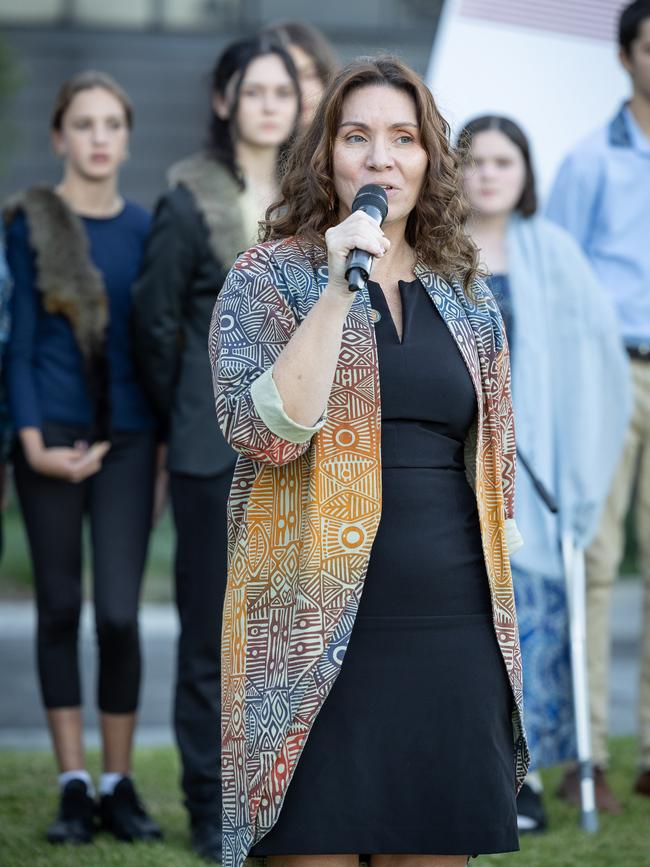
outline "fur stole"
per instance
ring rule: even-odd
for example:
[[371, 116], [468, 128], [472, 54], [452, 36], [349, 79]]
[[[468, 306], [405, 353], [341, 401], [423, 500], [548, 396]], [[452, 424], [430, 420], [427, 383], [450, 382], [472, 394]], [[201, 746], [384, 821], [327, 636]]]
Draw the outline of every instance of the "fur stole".
[[170, 186], [183, 185], [190, 191], [208, 230], [210, 248], [217, 261], [228, 271], [242, 251], [248, 248], [249, 244], [247, 240], [239, 202], [241, 189], [229, 171], [217, 161], [204, 153], [198, 153], [176, 163], [169, 169], [168, 178]]
[[90, 259], [88, 239], [81, 220], [52, 189], [45, 187], [34, 187], [12, 198], [4, 207], [5, 219], [10, 223], [17, 210], [23, 210], [29, 226], [30, 242], [36, 254], [37, 276], [37, 287], [42, 295], [44, 308], [48, 313], [64, 315], [71, 324], [84, 360], [103, 350], [108, 319], [108, 302], [102, 275]]
[[103, 277], [90, 258], [88, 238], [81, 219], [53, 189], [46, 187], [34, 187], [11, 198], [4, 206], [5, 221], [9, 224], [19, 210], [24, 213], [29, 227], [30, 244], [36, 254], [36, 287], [41, 294], [44, 308], [48, 313], [64, 316], [70, 324], [83, 359], [89, 391], [95, 407], [97, 434], [105, 437], [108, 429], [108, 375], [106, 355], [106, 334], [109, 317], [109, 305]]

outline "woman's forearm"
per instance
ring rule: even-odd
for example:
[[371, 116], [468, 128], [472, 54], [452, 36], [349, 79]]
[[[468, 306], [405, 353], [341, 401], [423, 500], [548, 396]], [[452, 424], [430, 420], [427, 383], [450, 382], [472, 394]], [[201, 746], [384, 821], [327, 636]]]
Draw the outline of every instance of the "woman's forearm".
[[330, 393], [340, 352], [343, 325], [352, 304], [354, 295], [345, 296], [326, 289], [275, 362], [273, 370], [273, 379], [281, 397], [284, 410], [291, 420], [305, 426], [313, 426], [324, 413]]
[[40, 428], [32, 427], [24, 427], [19, 430], [18, 433], [22, 448], [28, 462], [32, 463], [35, 459], [37, 455], [41, 453], [44, 447], [43, 435]]
[[361, 210], [357, 210], [337, 225], [330, 228], [324, 233], [328, 254], [328, 284], [323, 293], [276, 360], [272, 370], [273, 381], [281, 399], [284, 413], [293, 422], [305, 428], [313, 428], [325, 412], [332, 386], [340, 352], [343, 326], [355, 296], [349, 292], [346, 271], [347, 256], [355, 248], [366, 251], [373, 256], [382, 257], [390, 247], [390, 241], [384, 235], [378, 223]]

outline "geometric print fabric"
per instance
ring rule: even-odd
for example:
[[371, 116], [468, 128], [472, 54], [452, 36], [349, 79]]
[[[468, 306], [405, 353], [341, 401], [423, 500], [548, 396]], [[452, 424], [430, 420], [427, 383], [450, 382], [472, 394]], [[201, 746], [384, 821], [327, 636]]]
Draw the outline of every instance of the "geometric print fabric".
[[[225, 437], [240, 454], [229, 499], [228, 578], [222, 636], [222, 713], [223, 867], [240, 867], [253, 845], [273, 827], [308, 733], [339, 672], [357, 612], [371, 550], [381, 515], [380, 402], [377, 352], [367, 292], [358, 292], [344, 326], [340, 353], [324, 425], [309, 443], [294, 444], [275, 436], [262, 422], [251, 399], [251, 384], [272, 365], [327, 283], [327, 268], [315, 262], [318, 251], [307, 251], [294, 239], [260, 244], [239, 257], [219, 295], [209, 336], [217, 415]], [[521, 660], [504, 520], [513, 517], [515, 446], [510, 393], [508, 352], [496, 303], [482, 281], [476, 280], [469, 299], [458, 282], [447, 282], [419, 264], [416, 272], [449, 329], [471, 374], [478, 400], [478, 418], [465, 450], [468, 473], [476, 494], [497, 639], [513, 691], [513, 738], [517, 780], [522, 782], [529, 759], [522, 725]]]

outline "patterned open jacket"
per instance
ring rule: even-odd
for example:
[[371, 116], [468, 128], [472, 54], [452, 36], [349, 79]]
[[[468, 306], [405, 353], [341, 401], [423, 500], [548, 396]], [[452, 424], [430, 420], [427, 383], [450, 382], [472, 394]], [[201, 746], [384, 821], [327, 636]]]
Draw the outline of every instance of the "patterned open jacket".
[[[367, 291], [358, 292], [344, 325], [338, 365], [325, 414], [313, 428], [298, 425], [287, 417], [272, 377], [272, 365], [327, 284], [327, 266], [293, 239], [257, 245], [239, 257], [220, 292], [212, 321], [210, 344], [218, 421], [228, 442], [240, 453], [229, 500], [229, 568], [222, 636], [223, 867], [240, 867], [251, 848], [276, 822], [290, 781], [310, 729], [339, 672], [357, 612], [372, 547], [381, 514], [381, 429], [378, 356]], [[420, 264], [415, 271], [449, 329], [468, 368], [477, 395], [478, 413], [465, 447], [467, 474], [476, 496], [496, 634], [513, 692], [513, 761], [519, 785], [527, 771], [528, 755], [522, 724], [522, 672], [509, 554], [520, 543], [513, 517], [515, 454], [508, 351], [498, 307], [484, 283], [476, 280], [471, 301], [457, 282], [447, 282]]]

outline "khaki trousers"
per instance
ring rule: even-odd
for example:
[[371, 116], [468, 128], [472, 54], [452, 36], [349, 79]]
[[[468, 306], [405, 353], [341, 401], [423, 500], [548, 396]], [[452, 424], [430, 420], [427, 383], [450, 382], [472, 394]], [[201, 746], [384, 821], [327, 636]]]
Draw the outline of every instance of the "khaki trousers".
[[587, 643], [592, 739], [594, 762], [604, 768], [608, 762], [607, 738], [608, 716], [608, 679], [610, 655], [610, 612], [612, 587], [617, 575], [624, 551], [626, 515], [636, 488], [636, 523], [639, 551], [639, 563], [644, 583], [644, 632], [642, 642], [641, 678], [639, 701], [639, 734], [640, 766], [642, 770], [650, 770], [650, 361], [631, 360], [634, 388], [634, 410], [622, 457], [607, 500], [598, 533], [587, 553]]

